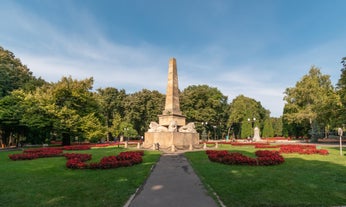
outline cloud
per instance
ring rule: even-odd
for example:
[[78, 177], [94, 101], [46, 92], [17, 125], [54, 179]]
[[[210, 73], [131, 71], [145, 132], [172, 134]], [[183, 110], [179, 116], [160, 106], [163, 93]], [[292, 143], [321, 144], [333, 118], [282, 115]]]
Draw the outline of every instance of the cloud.
[[[184, 40], [179, 40], [179, 47], [165, 48], [154, 41], [150, 42], [146, 39], [134, 41], [123, 41], [115, 37], [109, 37], [104, 25], [95, 18], [86, 8], [78, 8], [67, 0], [62, 7], [62, 15], [68, 16], [67, 28], [26, 9], [13, 2], [4, 7], [0, 8], [0, 27], [4, 28], [0, 35], [1, 45], [10, 50], [26, 64], [36, 76], [40, 76], [48, 81], [56, 82], [63, 76], [71, 75], [73, 78], [82, 79], [94, 76], [95, 88], [108, 87], [124, 88], [128, 92], [135, 92], [144, 88], [165, 93], [167, 79], [168, 59], [173, 56], [177, 58], [180, 90], [190, 85], [206, 84], [212, 87], [217, 87], [221, 92], [229, 97], [229, 101], [241, 94], [260, 101], [264, 107], [270, 110], [273, 116], [281, 116], [283, 107], [283, 93], [287, 87], [291, 87], [305, 75], [313, 64], [322, 68], [322, 73], [331, 74], [334, 82], [338, 79], [341, 65], [339, 65], [341, 57], [346, 56], [343, 52], [346, 40], [341, 34], [339, 39], [332, 40], [308, 47], [289, 50], [276, 54], [266, 50], [277, 42], [275, 50], [280, 50], [280, 41], [285, 41], [276, 31], [275, 21], [271, 21], [258, 31], [254, 37], [250, 31], [243, 35], [237, 28], [217, 30], [217, 25], [212, 27], [215, 31], [207, 27], [200, 28], [201, 35], [210, 38], [197, 41], [199, 45], [194, 48], [180, 47], [185, 44]], [[223, 9], [222, 5], [216, 5], [216, 10]], [[236, 26], [242, 22], [234, 22], [230, 25]], [[263, 20], [271, 19], [272, 13]], [[244, 23], [252, 24], [251, 18]], [[248, 30], [242, 24], [240, 29]], [[222, 10], [221, 15], [227, 14]], [[251, 31], [257, 28], [250, 28]]]

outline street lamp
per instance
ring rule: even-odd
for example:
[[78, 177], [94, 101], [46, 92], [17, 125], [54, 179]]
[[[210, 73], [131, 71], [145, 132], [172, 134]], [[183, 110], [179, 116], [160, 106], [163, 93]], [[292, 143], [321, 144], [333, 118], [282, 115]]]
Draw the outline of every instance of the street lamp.
[[209, 123], [207, 122], [203, 122], [201, 123], [203, 127], [202, 138], [202, 139], [204, 142], [207, 136], [208, 136], [206, 132], [206, 125]]
[[254, 116], [252, 119], [248, 118], [248, 120], [247, 118], [248, 122], [251, 122], [251, 130], [250, 137], [252, 137], [253, 127], [254, 129], [254, 124], [256, 120], [256, 119]]
[[343, 132], [342, 128], [338, 128], [338, 134], [340, 138], [340, 154], [342, 157], [343, 152], [342, 154], [342, 140]]

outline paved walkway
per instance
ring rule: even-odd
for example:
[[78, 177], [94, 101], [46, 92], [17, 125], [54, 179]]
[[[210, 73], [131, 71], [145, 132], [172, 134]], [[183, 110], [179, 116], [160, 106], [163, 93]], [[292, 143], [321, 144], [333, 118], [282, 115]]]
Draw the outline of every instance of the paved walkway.
[[196, 206], [201, 207], [218, 207], [217, 203], [208, 195], [206, 190], [183, 154], [163, 154], [144, 185], [141, 190], [139, 190], [132, 201], [125, 206], [134, 207], [153, 207], [157, 206], [174, 207]]

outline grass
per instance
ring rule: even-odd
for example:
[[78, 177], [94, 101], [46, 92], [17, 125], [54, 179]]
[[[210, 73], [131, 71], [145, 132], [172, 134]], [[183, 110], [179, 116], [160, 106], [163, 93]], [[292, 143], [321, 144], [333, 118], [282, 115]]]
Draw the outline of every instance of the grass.
[[[235, 206], [340, 206], [346, 204], [346, 156], [339, 156], [339, 147], [328, 148], [330, 156], [314, 155], [284, 154], [286, 162], [281, 165], [264, 167], [244, 166], [233, 166], [210, 162], [204, 151], [185, 153], [187, 157], [204, 184], [219, 195], [223, 203], [228, 207]], [[159, 158], [159, 152], [145, 151], [144, 163], [131, 167], [106, 170], [70, 170], [65, 167], [66, 160], [64, 157], [44, 158], [28, 161], [13, 161], [7, 158], [8, 154], [21, 153], [17, 152], [0, 152], [0, 206], [12, 207], [61, 206], [69, 207], [88, 206], [96, 207], [101, 206], [123, 206], [129, 198], [148, 176], [152, 166]], [[125, 149], [119, 148], [101, 148], [84, 151], [78, 151], [78, 153], [91, 153], [93, 157], [92, 163], [100, 160], [103, 156], [114, 155]], [[232, 151], [237, 151], [249, 156], [254, 156], [255, 149], [251, 146], [235, 147], [224, 145], [219, 145], [220, 148]]]
[[[229, 207], [234, 206], [338, 206], [346, 204], [346, 156], [340, 156], [338, 148], [327, 148], [331, 154], [327, 156], [314, 155], [284, 154], [285, 160], [285, 164], [274, 166], [244, 166], [226, 165], [209, 161], [204, 151], [185, 153], [187, 157], [204, 184], [209, 187], [211, 191], [215, 191], [221, 199], [224, 204]], [[221, 146], [224, 149], [241, 152], [246, 155], [254, 156], [255, 148], [250, 146], [242, 147]]]
[[[44, 158], [28, 161], [13, 161], [8, 158], [8, 154], [20, 153], [21, 152], [0, 152], [0, 206], [13, 207], [36, 207], [43, 206], [47, 207], [62, 206], [67, 207], [71, 206], [76, 207], [81, 206], [85, 207], [112, 206], [123, 206], [129, 198], [144, 181], [148, 177], [152, 165], [156, 163], [160, 155], [158, 152], [145, 152], [143, 159], [143, 163], [130, 167], [105, 170], [73, 170], [65, 168], [66, 160], [64, 157]], [[78, 153], [90, 153], [93, 157], [92, 162], [98, 161], [104, 156], [115, 155], [124, 150], [121, 148], [106, 148], [104, 149], [95, 149], [84, 151], [78, 151]]]

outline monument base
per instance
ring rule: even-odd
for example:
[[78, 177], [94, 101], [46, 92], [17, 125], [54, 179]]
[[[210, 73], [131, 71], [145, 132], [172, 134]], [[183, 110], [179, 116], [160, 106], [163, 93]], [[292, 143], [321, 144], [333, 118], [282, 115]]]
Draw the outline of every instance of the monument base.
[[163, 126], [169, 126], [173, 120], [174, 121], [175, 121], [177, 125], [178, 126], [182, 126], [186, 125], [185, 120], [185, 116], [179, 115], [160, 115], [158, 116], [159, 118], [159, 124]]
[[147, 147], [151, 146], [154, 144], [159, 143], [161, 149], [162, 148], [167, 148], [172, 146], [172, 145], [180, 147], [188, 147], [196, 145], [200, 144], [199, 143], [199, 134], [197, 133], [183, 132], [185, 133], [179, 132], [146, 132], [145, 135], [145, 139], [143, 145]]

